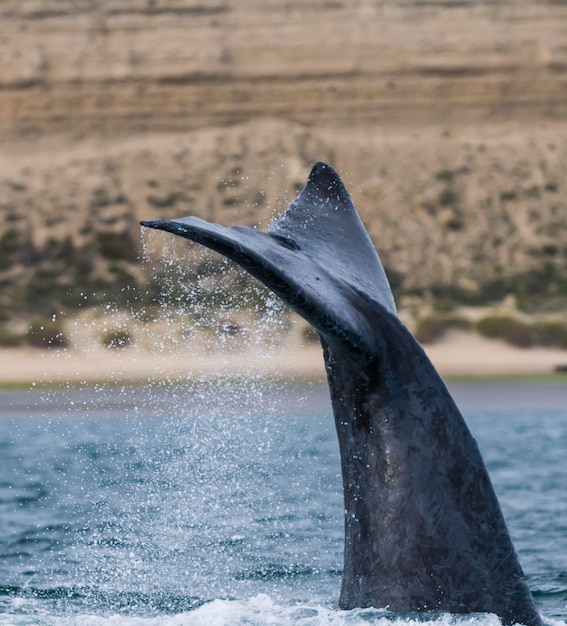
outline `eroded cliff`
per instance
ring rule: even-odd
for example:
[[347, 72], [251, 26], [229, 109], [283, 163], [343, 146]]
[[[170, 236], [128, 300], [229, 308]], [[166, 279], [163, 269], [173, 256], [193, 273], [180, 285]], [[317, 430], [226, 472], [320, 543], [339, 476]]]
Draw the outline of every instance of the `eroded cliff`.
[[[142, 0], [1, 0], [0, 9], [0, 267], [2, 317], [76, 307], [87, 295], [90, 302], [121, 297], [125, 285], [145, 284], [147, 271], [140, 261], [142, 239], [137, 219], [193, 214], [222, 222], [266, 225], [294, 196], [315, 160], [328, 160], [341, 172], [391, 274], [397, 293], [441, 296], [464, 301], [488, 301], [513, 292], [523, 306], [564, 306], [567, 289], [567, 4], [556, 2], [399, 2], [360, 0], [348, 3], [313, 0], [307, 2]], [[146, 242], [150, 256], [160, 254], [158, 239]]]

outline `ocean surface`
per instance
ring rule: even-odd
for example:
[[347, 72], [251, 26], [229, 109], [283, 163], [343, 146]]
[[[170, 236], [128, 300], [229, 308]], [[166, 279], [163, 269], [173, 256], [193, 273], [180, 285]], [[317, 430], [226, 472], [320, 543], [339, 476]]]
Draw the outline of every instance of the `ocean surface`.
[[[384, 609], [338, 610], [343, 548], [342, 492], [338, 449], [327, 389], [320, 385], [278, 385], [263, 380], [200, 382], [188, 386], [104, 387], [50, 391], [7, 391], [0, 393], [0, 625], [105, 625], [145, 626], [296, 625], [436, 624], [499, 625], [495, 615], [393, 615]], [[511, 383], [455, 383], [450, 387], [481, 447], [530, 586], [547, 624], [567, 623], [567, 383]]]

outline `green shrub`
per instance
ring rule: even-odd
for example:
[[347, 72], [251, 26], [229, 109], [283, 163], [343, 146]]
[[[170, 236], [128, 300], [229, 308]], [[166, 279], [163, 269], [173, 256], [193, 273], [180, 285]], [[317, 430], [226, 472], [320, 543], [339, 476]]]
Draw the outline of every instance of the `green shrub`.
[[465, 224], [463, 217], [459, 214], [455, 212], [444, 221], [443, 225], [447, 230], [456, 231], [462, 230], [464, 228]]
[[549, 181], [549, 182], [545, 184], [545, 191], [546, 191], [550, 193], [556, 193], [558, 190], [558, 186], [557, 182], [553, 181]]
[[448, 298], [436, 298], [433, 303], [433, 308], [436, 313], [448, 313], [454, 310], [456, 306], [455, 302]]
[[472, 327], [470, 321], [464, 318], [453, 315], [441, 314], [434, 314], [427, 317], [421, 318], [417, 324], [414, 333], [415, 338], [422, 344], [428, 344], [433, 343], [441, 339], [448, 330], [453, 329], [469, 330]]
[[505, 191], [500, 193], [500, 200], [503, 202], [513, 201], [517, 199], [517, 192], [513, 190], [509, 191]]
[[162, 208], [166, 208], [173, 207], [178, 200], [182, 198], [182, 194], [178, 192], [171, 192], [163, 196], [152, 195], [148, 195], [147, 198], [148, 204], [154, 207], [164, 209]]
[[17, 347], [23, 345], [25, 341], [25, 337], [20, 334], [13, 332], [3, 325], [0, 325], [0, 347]]
[[101, 339], [101, 342], [104, 347], [115, 349], [123, 349], [132, 345], [133, 341], [131, 334], [127, 330], [119, 329], [115, 329], [105, 332]]
[[102, 231], [96, 234], [96, 238], [99, 254], [103, 257], [110, 260], [122, 260], [130, 262], [136, 262], [138, 254], [137, 246], [132, 237], [130, 232], [126, 231], [122, 232]]
[[421, 344], [427, 344], [434, 343], [440, 339], [446, 332], [448, 328], [445, 316], [438, 316], [435, 315], [419, 319], [414, 332], [415, 337]]
[[453, 170], [445, 169], [438, 172], [437, 171], [436, 178], [437, 180], [442, 181], [449, 183], [453, 182], [453, 181], [455, 177], [455, 173]]
[[477, 331], [483, 336], [490, 339], [500, 339], [516, 347], [530, 347], [533, 343], [533, 334], [529, 325], [513, 317], [504, 315], [493, 315], [481, 319], [477, 324]]
[[450, 188], [444, 188], [440, 193], [438, 198], [438, 202], [440, 206], [444, 207], [448, 207], [453, 206], [457, 204], [459, 199], [458, 195]]
[[308, 344], [312, 344], [319, 343], [319, 334], [314, 327], [310, 325], [306, 325], [302, 330], [301, 335], [303, 341]]
[[27, 342], [29, 346], [40, 348], [65, 348], [69, 346], [69, 342], [63, 330], [63, 324], [59, 319], [50, 318], [46, 320], [36, 320], [31, 323], [27, 333]]
[[531, 328], [533, 335], [534, 343], [544, 346], [556, 347], [560, 348], [567, 349], [567, 323], [556, 321], [542, 321], [534, 323]]

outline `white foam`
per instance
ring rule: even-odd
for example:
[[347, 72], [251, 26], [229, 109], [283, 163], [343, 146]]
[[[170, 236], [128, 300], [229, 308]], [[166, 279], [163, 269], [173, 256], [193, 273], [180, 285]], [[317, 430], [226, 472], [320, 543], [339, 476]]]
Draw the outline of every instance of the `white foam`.
[[[261, 594], [247, 600], [216, 600], [191, 611], [173, 615], [150, 617], [129, 616], [122, 614], [102, 616], [87, 614], [78, 614], [65, 616], [49, 615], [43, 613], [23, 615], [0, 614], [0, 626], [367, 626], [371, 624], [377, 626], [501, 626], [501, 622], [495, 615], [487, 614], [467, 615], [459, 616], [447, 614], [441, 615], [432, 620], [425, 618], [397, 617], [383, 610], [369, 609], [358, 609], [350, 611], [343, 611], [318, 605], [298, 605], [288, 606], [280, 605], [267, 595]], [[567, 626], [564, 621], [545, 619], [546, 623], [552, 626]]]

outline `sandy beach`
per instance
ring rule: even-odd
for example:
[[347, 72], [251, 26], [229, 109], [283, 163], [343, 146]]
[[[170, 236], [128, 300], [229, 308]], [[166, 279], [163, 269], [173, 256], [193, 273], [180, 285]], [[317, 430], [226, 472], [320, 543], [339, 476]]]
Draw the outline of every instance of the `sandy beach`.
[[[104, 348], [56, 350], [41, 350], [29, 348], [3, 349], [0, 353], [0, 384], [45, 384], [163, 380], [188, 380], [209, 377], [268, 377], [296, 379], [324, 379], [325, 375], [321, 350], [318, 345], [299, 346], [261, 349], [257, 346], [227, 352], [178, 350], [150, 351], [133, 346], [122, 350], [113, 350]], [[540, 375], [552, 373], [558, 365], [567, 365], [567, 350], [543, 348], [518, 349], [499, 341], [489, 341], [473, 333], [452, 331], [438, 343], [426, 347], [426, 351], [442, 376]]]

